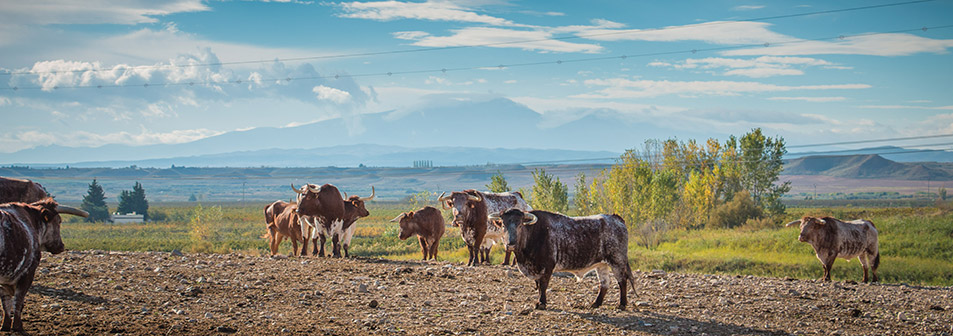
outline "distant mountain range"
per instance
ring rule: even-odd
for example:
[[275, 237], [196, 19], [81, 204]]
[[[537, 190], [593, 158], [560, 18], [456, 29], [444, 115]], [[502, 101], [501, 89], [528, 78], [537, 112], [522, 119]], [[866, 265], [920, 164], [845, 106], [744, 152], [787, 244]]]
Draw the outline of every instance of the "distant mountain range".
[[810, 156], [789, 160], [785, 163], [782, 175], [819, 175], [850, 178], [865, 178], [911, 180], [929, 180], [936, 181], [953, 179], [953, 163], [925, 162], [898, 162], [887, 159], [879, 155], [841, 155], [837, 156]]
[[[186, 143], [137, 146], [111, 144], [98, 147], [43, 146], [10, 153], [0, 153], [0, 165], [22, 165], [34, 167], [127, 167], [131, 165], [162, 168], [181, 165], [197, 167], [320, 167], [324, 166], [353, 167], [358, 165], [408, 167], [416, 160], [429, 160], [438, 166], [539, 161], [576, 160], [594, 158], [617, 157], [622, 149], [638, 147], [647, 139], [669, 139], [667, 130], [648, 121], [638, 121], [615, 112], [599, 110], [590, 111], [574, 120], [560, 123], [509, 99], [496, 98], [476, 101], [459, 101], [451, 99], [439, 104], [408, 110], [358, 115], [327, 120], [293, 127], [261, 127], [248, 130], [230, 132]], [[832, 152], [801, 152], [791, 149], [787, 159], [820, 155], [860, 155], [875, 154], [897, 162], [953, 162], [953, 152], [936, 150], [932, 151], [894, 147], [877, 147], [864, 149]], [[386, 143], [368, 144], [369, 133], [377, 139], [388, 139]], [[686, 138], [704, 139], [712, 134], [685, 134]]]

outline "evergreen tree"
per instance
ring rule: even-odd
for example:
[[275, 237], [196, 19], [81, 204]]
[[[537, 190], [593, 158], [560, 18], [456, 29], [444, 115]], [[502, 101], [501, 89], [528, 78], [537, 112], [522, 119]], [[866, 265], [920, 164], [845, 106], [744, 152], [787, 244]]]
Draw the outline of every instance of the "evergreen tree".
[[107, 221], [111, 221], [109, 214], [108, 208], [105, 202], [106, 197], [102, 186], [97, 183], [95, 178], [88, 186], [88, 191], [86, 196], [84, 196], [81, 208], [89, 213], [89, 217], [84, 220], [90, 222]]
[[502, 172], [498, 171], [495, 175], [491, 176], [491, 183], [486, 186], [490, 192], [507, 192], [512, 190], [508, 185], [506, 180]]
[[148, 202], [145, 197], [145, 193], [144, 189], [140, 183], [136, 182], [132, 191], [123, 190], [120, 195], [120, 202], [117, 211], [122, 214], [133, 213], [144, 215], [144, 220], [149, 220], [148, 211]]

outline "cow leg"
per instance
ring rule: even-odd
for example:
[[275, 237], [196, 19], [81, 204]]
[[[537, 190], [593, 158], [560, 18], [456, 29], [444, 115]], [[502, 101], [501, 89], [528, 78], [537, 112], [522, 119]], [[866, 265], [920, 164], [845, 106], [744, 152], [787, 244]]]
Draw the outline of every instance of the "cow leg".
[[280, 247], [281, 242], [283, 241], [284, 237], [282, 234], [278, 233], [277, 232], [275, 236], [274, 243], [273, 251], [272, 255], [276, 255], [277, 254]]
[[542, 274], [540, 278], [536, 281], [539, 292], [539, 300], [535, 308], [538, 310], [546, 310], [546, 293], [552, 274], [552, 270], [547, 270]]
[[422, 259], [425, 261], [429, 259], [429, 251], [426, 240], [422, 237], [418, 236], [418, 241], [422, 251]]
[[324, 246], [326, 242], [326, 236], [322, 233], [320, 234], [319, 235], [320, 245], [320, 249], [317, 248], [317, 245], [315, 249], [316, 254], [322, 257], [326, 257], [325, 253]]
[[271, 253], [271, 255], [276, 255], [278, 250], [278, 246], [277, 239], [278, 239], [276, 229], [271, 227], [268, 228], [269, 241]]
[[292, 237], [289, 237], [289, 240], [291, 240], [293, 248], [292, 253], [293, 256], [299, 256], [298, 249], [298, 240]]
[[340, 258], [341, 256], [341, 250], [340, 239], [339, 235], [335, 234], [332, 234], [331, 243], [332, 241], [332, 256], [336, 258]]
[[597, 277], [599, 281], [599, 291], [597, 297], [595, 301], [589, 308], [598, 308], [603, 304], [604, 298], [609, 286], [609, 280], [611, 273], [608, 265], [603, 265], [596, 268]]
[[308, 237], [303, 237], [302, 241], [303, 239], [302, 245], [300, 250], [300, 254], [301, 256], [305, 256], [308, 255], [308, 245], [310, 238]]
[[880, 260], [880, 256], [879, 251], [875, 250], [872, 254], [874, 256], [872, 262], [872, 281], [875, 282], [879, 282], [879, 279], [877, 274], [877, 270], [879, 266]]
[[865, 254], [861, 254], [858, 258], [862, 266], [864, 275], [863, 280], [864, 283], [868, 283], [869, 278], [868, 275], [868, 265], [870, 261], [869, 255]]
[[0, 289], [0, 299], [2, 299], [3, 313], [3, 319], [2, 326], [0, 326], [0, 331], [10, 331], [13, 322], [15, 311], [15, 301], [13, 295], [15, 291], [14, 286], [8, 285], [3, 285]]
[[469, 257], [467, 266], [475, 266], [477, 262], [478, 256], [478, 251], [479, 247], [474, 245], [468, 245], [467, 248], [468, 246]]
[[509, 265], [510, 263], [510, 259], [512, 252], [510, 249], [504, 247], [505, 254], [505, 258], [502, 264], [500, 265]]
[[25, 302], [25, 297], [29, 289], [32, 284], [35, 273], [35, 270], [29, 272], [17, 283], [14, 296], [14, 305], [13, 313], [12, 330], [20, 332], [24, 331], [22, 323], [22, 312]]
[[836, 253], [829, 253], [831, 254], [822, 259], [822, 261], [824, 268], [824, 276], [823, 281], [831, 281], [830, 271], [836, 259]]
[[437, 254], [439, 242], [439, 240], [434, 240], [434, 241], [430, 243], [430, 256], [433, 260], [437, 260]]

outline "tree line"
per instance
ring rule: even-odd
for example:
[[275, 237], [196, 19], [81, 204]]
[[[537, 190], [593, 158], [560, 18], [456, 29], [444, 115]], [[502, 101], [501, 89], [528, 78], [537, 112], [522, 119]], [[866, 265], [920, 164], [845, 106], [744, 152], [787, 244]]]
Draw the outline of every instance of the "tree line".
[[[105, 202], [106, 196], [102, 187], [95, 178], [88, 186], [87, 194], [84, 196], [81, 208], [91, 214], [86, 219], [88, 222], [111, 222], [108, 207]], [[136, 182], [132, 190], [122, 190], [119, 196], [119, 203], [116, 212], [123, 214], [131, 213], [142, 214], [145, 221], [149, 220], [149, 215], [148, 211], [149, 205], [145, 195], [145, 190], [139, 182]]]
[[[783, 138], [766, 136], [757, 128], [739, 137], [732, 136], [723, 142], [711, 138], [702, 144], [693, 140], [681, 141], [676, 139], [647, 141], [641, 149], [631, 149], [622, 154], [615, 164], [591, 177], [581, 174], [576, 177], [573, 202], [569, 204], [568, 187], [556, 177], [540, 169], [533, 172], [534, 184], [529, 194], [523, 192], [532, 208], [578, 215], [613, 213], [620, 215], [638, 238], [641, 245], [652, 247], [659, 244], [663, 233], [671, 229], [730, 228], [750, 223], [761, 226], [778, 221], [777, 217], [784, 214], [785, 207], [780, 200], [781, 196], [790, 190], [790, 183], [777, 181], [784, 165], [782, 159], [786, 151]], [[487, 186], [493, 192], [510, 191], [502, 174], [498, 172]]]

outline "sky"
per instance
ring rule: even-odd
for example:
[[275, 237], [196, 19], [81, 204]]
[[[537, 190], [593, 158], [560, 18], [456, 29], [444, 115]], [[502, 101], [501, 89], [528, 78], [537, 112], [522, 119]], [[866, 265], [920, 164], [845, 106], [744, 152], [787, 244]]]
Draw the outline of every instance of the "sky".
[[[52, 0], [0, 2], [0, 154], [49, 145], [92, 147], [108, 144], [141, 145], [184, 143], [229, 132], [262, 127], [290, 127], [336, 118], [359, 120], [361, 114], [419, 110], [452, 101], [465, 103], [500, 98], [512, 100], [543, 116], [542, 128], [566, 124], [597, 112], [662, 128], [671, 138], [738, 136], [756, 127], [793, 145], [953, 134], [953, 1], [601, 1], [523, 1], [491, 0], [433, 1], [346, 1]], [[938, 149], [953, 149], [951, 138], [932, 138], [919, 141], [891, 141], [857, 146], [896, 145]], [[366, 143], [388, 143], [352, 121], [348, 133]], [[597, 150], [621, 151], [641, 144], [609, 143]], [[446, 126], [458, 128], [448, 110]]]

